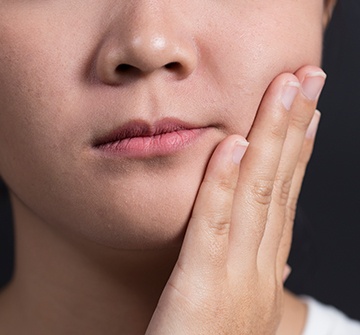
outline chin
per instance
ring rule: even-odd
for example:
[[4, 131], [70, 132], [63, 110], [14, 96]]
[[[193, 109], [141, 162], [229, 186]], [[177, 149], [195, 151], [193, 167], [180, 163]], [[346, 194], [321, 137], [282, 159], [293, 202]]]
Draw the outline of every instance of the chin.
[[[183, 240], [200, 184], [203, 178], [210, 152], [206, 154], [198, 155], [191, 159], [178, 160], [168, 165], [163, 164], [152, 169], [135, 170], [123, 177], [112, 179], [111, 183], [103, 181], [93, 187], [98, 193], [91, 199], [87, 198], [92, 202], [84, 204], [83, 208], [92, 208], [92, 213], [85, 213], [92, 222], [90, 230], [88, 226], [84, 227], [84, 231], [90, 239], [95, 239], [98, 243], [119, 249], [162, 249], [180, 246]], [[80, 195], [79, 200], [86, 198]], [[96, 201], [101, 198], [101, 202]]]
[[[66, 220], [56, 223], [73, 234], [79, 232], [86, 240], [94, 242], [103, 246], [122, 250], [159, 249], [179, 247], [182, 242], [192, 211], [200, 183], [203, 177], [203, 170], [198, 168], [196, 172], [191, 174], [189, 168], [178, 169], [176, 174], [164, 172], [162, 175], [133, 179], [129, 177], [122, 181], [120, 180], [107, 188], [103, 188], [101, 192], [86, 198], [80, 195], [78, 202], [74, 199], [70, 202], [75, 204], [68, 213], [73, 217], [67, 216]], [[79, 201], [86, 200], [79, 207]]]
[[155, 250], [172, 248], [181, 246], [189, 219], [190, 213], [171, 211], [168, 210], [155, 215], [152, 210], [150, 214], [145, 210], [139, 215], [128, 215], [120, 220], [105, 221], [93, 223], [92, 227], [89, 226], [81, 232], [84, 238], [105, 247], [121, 250]]

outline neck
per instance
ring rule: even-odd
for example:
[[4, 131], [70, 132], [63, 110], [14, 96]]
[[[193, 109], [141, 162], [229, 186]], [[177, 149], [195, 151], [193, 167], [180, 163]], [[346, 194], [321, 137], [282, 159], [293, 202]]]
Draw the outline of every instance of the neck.
[[15, 207], [16, 235], [16, 269], [12, 282], [0, 297], [0, 327], [6, 334], [50, 334], [54, 335], [70, 333], [75, 335], [122, 334], [137, 335], [144, 334], [158, 300], [176, 261], [179, 250], [176, 248], [168, 250], [134, 251], [125, 251], [112, 249], [82, 241], [68, 238], [55, 233], [48, 226], [38, 222], [25, 220], [20, 210]]

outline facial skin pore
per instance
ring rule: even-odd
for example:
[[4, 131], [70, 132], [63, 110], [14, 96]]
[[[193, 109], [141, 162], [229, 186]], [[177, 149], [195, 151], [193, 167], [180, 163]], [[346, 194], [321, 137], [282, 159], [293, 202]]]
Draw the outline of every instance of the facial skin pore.
[[[285, 0], [267, 1], [172, 1], [166, 4], [162, 1], [65, 1], [45, 2], [1, 1], [0, 41], [2, 46], [0, 57], [0, 125], [0, 172], [12, 192], [15, 207], [30, 219], [49, 224], [60, 230], [78, 234], [98, 243], [118, 248], [131, 249], [161, 247], [178, 243], [190, 214], [194, 199], [210, 154], [222, 138], [233, 133], [247, 135], [264, 92], [274, 77], [281, 72], [293, 72], [305, 64], [320, 64], [323, 4], [320, 0], [291, 1]], [[121, 157], [103, 157], [93, 146], [95, 140], [130, 121], [139, 120], [152, 124], [165, 118], [175, 118], [206, 130], [191, 147], [167, 156], [132, 159]], [[121, 64], [131, 65], [122, 72]]]

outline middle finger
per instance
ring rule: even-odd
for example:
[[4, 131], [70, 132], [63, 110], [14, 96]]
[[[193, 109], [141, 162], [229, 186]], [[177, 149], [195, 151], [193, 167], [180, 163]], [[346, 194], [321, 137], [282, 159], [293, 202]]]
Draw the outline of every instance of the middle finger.
[[[259, 251], [258, 261], [260, 267], [269, 267], [276, 263], [276, 260], [282, 264], [276, 264], [278, 278], [282, 278], [283, 269], [287, 256], [287, 252], [290, 246], [291, 236], [283, 237], [283, 232], [286, 231], [287, 235], [291, 235], [292, 227], [285, 227], [284, 223], [293, 225], [293, 221], [286, 220], [286, 213], [289, 193], [294, 172], [297, 164], [304, 140], [305, 134], [316, 108], [317, 101], [326, 78], [325, 73], [318, 68], [312, 66], [308, 66], [301, 69], [297, 75], [299, 77], [305, 73], [305, 77], [300, 79], [302, 83], [301, 89], [291, 109], [289, 125], [274, 185], [271, 204], [269, 210], [268, 222], [265, 229], [264, 236]], [[281, 253], [279, 253], [279, 246], [282, 239], [287, 240], [288, 248], [281, 248]], [[283, 247], [286, 244], [282, 243]]]

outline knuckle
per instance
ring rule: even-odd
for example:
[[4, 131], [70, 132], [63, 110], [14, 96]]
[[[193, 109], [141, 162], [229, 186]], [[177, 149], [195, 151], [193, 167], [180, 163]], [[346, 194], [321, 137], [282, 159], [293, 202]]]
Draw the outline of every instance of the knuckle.
[[230, 226], [231, 224], [229, 219], [227, 219], [220, 215], [213, 213], [215, 214], [211, 217], [207, 219], [207, 223], [206, 224], [212, 234], [216, 236], [221, 236], [228, 235], [230, 231]]
[[280, 123], [276, 123], [272, 125], [271, 124], [270, 130], [270, 134], [272, 137], [272, 138], [276, 139], [280, 138], [281, 139], [285, 139], [286, 135], [286, 127], [284, 126], [284, 122], [278, 122]]
[[233, 192], [235, 189], [236, 185], [235, 181], [228, 178], [220, 178], [216, 184], [216, 188], [220, 191], [225, 192]]
[[286, 134], [289, 122], [289, 115], [286, 111], [286, 113], [282, 112], [280, 113], [274, 112], [273, 114], [273, 118], [271, 122], [270, 121], [267, 129], [268, 129], [270, 137], [277, 138], [281, 137], [280, 138], [282, 139], [286, 137]]
[[207, 184], [207, 188], [213, 192], [223, 193], [224, 192], [232, 192], [234, 191], [236, 186], [236, 182], [230, 178], [226, 177], [221, 177], [223, 178], [213, 179], [204, 179], [203, 184]]
[[311, 120], [311, 116], [307, 115], [305, 114], [307, 113], [302, 113], [298, 114], [295, 114], [291, 119], [291, 125], [295, 128], [301, 131], [305, 132], [307, 129], [309, 125]]
[[285, 177], [287, 178], [279, 178], [275, 181], [274, 190], [274, 198], [277, 202], [279, 205], [284, 207], [287, 205], [289, 197], [292, 182], [291, 178]]
[[262, 205], [269, 205], [271, 201], [273, 190], [273, 181], [269, 180], [265, 180], [260, 179], [256, 180], [252, 188], [252, 193], [256, 202]]
[[230, 214], [225, 214], [226, 211], [230, 212], [230, 209], [225, 209], [221, 210], [215, 209], [207, 209], [200, 214], [202, 215], [197, 215], [193, 212], [191, 219], [192, 220], [198, 221], [200, 226], [205, 227], [205, 231], [211, 236], [221, 236], [229, 234], [230, 230], [231, 222], [231, 218]]

